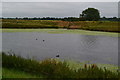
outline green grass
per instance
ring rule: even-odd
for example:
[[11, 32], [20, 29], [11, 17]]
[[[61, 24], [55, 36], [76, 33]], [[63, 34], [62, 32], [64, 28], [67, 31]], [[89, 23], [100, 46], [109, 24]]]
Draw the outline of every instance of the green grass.
[[2, 77], [2, 54], [0, 52], [0, 80]]
[[2, 67], [0, 67], [0, 79], [2, 79]]
[[[107, 67], [102, 68], [97, 66], [96, 64], [84, 64], [84, 66], [83, 67], [77, 66], [79, 68], [75, 69], [77, 67], [72, 66], [66, 61], [62, 61], [54, 59], [49, 59], [41, 61], [40, 62], [35, 60], [27, 59], [23, 58], [19, 56], [13, 55], [7, 55], [4, 53], [2, 54], [3, 60], [2, 59], [3, 68], [5, 69], [7, 68], [8, 70], [13, 70], [14, 73], [14, 69], [16, 71], [22, 71], [26, 73], [32, 74], [40, 77], [41, 75], [44, 78], [64, 78], [62, 79], [70, 78], [74, 78], [72, 79], [77, 78], [77, 79], [82, 78], [104, 78], [102, 79], [111, 78], [118, 78], [118, 74], [117, 70], [116, 72], [110, 71], [112, 70], [107, 69]], [[2, 75], [5, 76], [5, 74]], [[9, 71], [11, 72], [13, 71]]]
[[2, 76], [3, 74], [2, 78], [41, 78], [43, 77], [39, 77], [35, 75], [30, 74], [25, 72], [12, 69], [2, 68], [2, 73], [3, 71]]
[[119, 35], [118, 34], [120, 33], [107, 32], [103, 32], [93, 31], [79, 30], [74, 30], [60, 29], [1, 29], [0, 31], [5, 32], [40, 32], [44, 33], [57, 34], [75, 34], [88, 35], [94, 35], [107, 36], [118, 37]]
[[50, 20], [15, 20], [7, 19], [3, 19], [2, 22], [2, 27], [5, 28], [18, 28], [16, 29], [20, 28], [18, 29], [25, 28], [50, 28], [48, 29], [54, 28], [52, 29], [57, 28], [58, 30], [58, 28], [73, 29], [89, 30], [94, 31], [98, 31], [113, 32], [120, 32], [119, 28], [118, 30], [119, 25], [118, 27], [118, 22], [110, 21], [80, 21], [70, 22], [66, 21]]

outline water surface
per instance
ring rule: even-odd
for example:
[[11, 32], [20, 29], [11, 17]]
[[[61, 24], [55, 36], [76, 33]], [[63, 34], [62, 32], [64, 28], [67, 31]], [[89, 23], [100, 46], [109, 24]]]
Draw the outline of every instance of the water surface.
[[15, 32], [11, 33], [7, 32], [3, 32], [2, 35], [2, 40], [3, 38], [2, 45], [3, 51], [15, 53], [16, 54], [24, 57], [38, 59], [36, 60], [41, 60], [49, 58], [55, 58], [58, 53], [61, 56], [59, 57], [60, 59], [73, 60], [83, 62], [97, 63], [113, 64], [117, 65], [118, 61], [118, 38], [116, 37], [103, 36], [91, 35], [70, 34], [52, 34], [48, 33], [32, 32]]

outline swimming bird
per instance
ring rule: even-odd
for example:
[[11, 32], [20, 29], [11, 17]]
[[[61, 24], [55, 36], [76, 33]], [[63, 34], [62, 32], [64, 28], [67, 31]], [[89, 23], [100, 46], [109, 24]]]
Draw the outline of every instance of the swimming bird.
[[36, 40], [38, 40], [37, 37]]
[[60, 57], [59, 53], [60, 51], [58, 49], [56, 57]]
[[56, 55], [56, 57], [61, 57], [58, 55]]
[[45, 41], [44, 39], [43, 42]]

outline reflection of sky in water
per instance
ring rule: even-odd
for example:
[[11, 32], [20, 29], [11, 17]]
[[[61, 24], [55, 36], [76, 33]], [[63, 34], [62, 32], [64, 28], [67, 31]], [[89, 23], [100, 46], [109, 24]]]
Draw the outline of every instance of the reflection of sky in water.
[[[5, 51], [15, 52], [15, 53], [25, 57], [30, 57], [41, 60], [41, 59], [50, 58], [55, 58], [56, 55], [59, 54], [61, 59], [70, 59], [78, 61], [88, 61], [101, 63], [116, 64], [117, 64], [118, 60], [118, 38], [114, 37], [98, 36], [83, 35], [75, 34], [54, 34], [36, 33], [32, 33], [26, 32], [28, 33], [23, 33], [17, 32], [19, 33], [3, 33], [3, 50]], [[44, 42], [42, 41], [45, 40]], [[37, 41], [36, 39], [37, 37]]]
[[99, 42], [97, 38], [97, 36], [92, 36], [84, 35], [81, 39], [81, 43], [83, 46], [83, 48], [87, 50], [88, 49], [93, 49], [97, 47], [97, 44], [100, 44], [96, 42]]

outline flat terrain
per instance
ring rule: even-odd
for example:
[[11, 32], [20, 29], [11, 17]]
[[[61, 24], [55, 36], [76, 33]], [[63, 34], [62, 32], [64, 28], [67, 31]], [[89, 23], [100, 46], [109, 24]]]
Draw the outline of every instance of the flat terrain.
[[98, 31], [113, 32], [120, 32], [119, 28], [118, 30], [119, 25], [118, 27], [118, 22], [110, 21], [75, 21], [71, 22], [67, 21], [53, 20], [15, 20], [7, 19], [3, 19], [2, 22], [2, 28], [15, 28], [19, 29], [24, 28], [30, 28], [28, 29], [35, 28], [33, 29], [40, 28], [47, 28], [52, 29], [50, 28], [56, 29], [60, 28], [69, 29], [78, 29], [85, 30]]

